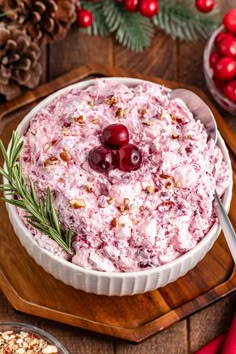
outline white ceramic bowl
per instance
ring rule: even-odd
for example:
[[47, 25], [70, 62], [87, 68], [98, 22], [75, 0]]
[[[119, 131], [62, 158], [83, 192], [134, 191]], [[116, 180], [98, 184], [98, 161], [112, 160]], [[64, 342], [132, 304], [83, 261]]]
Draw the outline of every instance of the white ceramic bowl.
[[236, 103], [233, 102], [226, 98], [224, 94], [221, 92], [219, 90], [216, 86], [213, 80], [213, 70], [210, 66], [209, 62], [209, 58], [212, 52], [215, 51], [215, 46], [214, 42], [217, 35], [222, 32], [225, 32], [225, 29], [223, 25], [222, 25], [214, 31], [209, 39], [206, 44], [204, 51], [203, 60], [203, 64], [205, 79], [208, 88], [212, 96], [219, 105], [231, 114], [236, 115]]
[[[216, 222], [206, 236], [192, 249], [185, 254], [171, 262], [153, 269], [145, 270], [137, 272], [117, 273], [92, 270], [87, 270], [60, 258], [41, 248], [33, 239], [30, 232], [25, 226], [19, 216], [16, 207], [10, 204], [6, 204], [10, 219], [16, 234], [19, 238], [22, 244], [33, 258], [40, 265], [49, 273], [66, 284], [78, 289], [96, 294], [121, 296], [142, 293], [162, 287], [187, 273], [191, 269], [202, 259], [211, 248], [219, 235], [221, 228]], [[31, 118], [40, 110], [51, 102], [58, 95], [69, 90], [73, 87], [83, 89], [94, 83], [94, 79], [69, 86], [51, 95], [40, 103], [28, 113], [16, 130], [22, 135], [27, 129]], [[106, 79], [116, 83], [124, 83], [130, 86], [135, 86], [143, 81], [138, 79], [124, 78], [110, 78]], [[219, 135], [218, 143], [223, 153], [224, 158], [230, 169], [232, 177], [231, 163], [228, 152], [222, 137]], [[227, 211], [229, 210], [232, 193], [232, 178], [231, 176], [230, 184], [223, 197], [223, 203]]]

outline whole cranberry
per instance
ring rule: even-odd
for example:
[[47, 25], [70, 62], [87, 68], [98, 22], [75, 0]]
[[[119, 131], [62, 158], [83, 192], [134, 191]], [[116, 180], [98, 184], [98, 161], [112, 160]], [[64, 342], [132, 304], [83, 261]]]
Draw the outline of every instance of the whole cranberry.
[[229, 80], [233, 78], [236, 74], [236, 62], [233, 58], [229, 57], [224, 57], [219, 59], [213, 69], [214, 75], [215, 78], [221, 80]]
[[125, 0], [124, 3], [125, 9], [129, 12], [136, 12], [138, 7], [139, 0]]
[[195, 0], [195, 5], [197, 9], [201, 12], [206, 13], [210, 12], [214, 7], [215, 5], [215, 0]]
[[129, 144], [122, 146], [117, 152], [116, 156], [117, 160], [117, 165], [121, 171], [130, 172], [136, 170], [140, 167], [142, 160], [142, 156], [141, 152], [137, 146], [133, 144]]
[[232, 80], [232, 81], [227, 82], [224, 87], [224, 94], [226, 97], [227, 98], [231, 101], [235, 103], [236, 103], [236, 80]]
[[104, 173], [109, 171], [110, 170], [115, 167], [114, 165], [115, 157], [114, 159], [114, 154], [111, 149], [108, 148], [103, 146], [99, 146], [94, 148], [89, 152], [88, 161], [90, 165], [95, 171]]
[[230, 57], [236, 59], [236, 38], [235, 38], [232, 36], [226, 36], [226, 37], [222, 39], [219, 43], [217, 47], [218, 53], [221, 55], [219, 56]]
[[219, 56], [218, 52], [215, 51], [211, 53], [209, 57], [209, 64], [211, 68], [215, 68], [214, 67], [219, 58]]
[[129, 140], [129, 134], [128, 130], [126, 126], [122, 124], [114, 124], [107, 126], [103, 131], [101, 137], [101, 141], [103, 145], [115, 150], [119, 149], [122, 145], [124, 145], [128, 144]]
[[236, 10], [235, 8], [229, 11], [224, 15], [223, 22], [224, 26], [228, 32], [229, 32], [235, 35], [236, 33]]
[[222, 39], [226, 38], [227, 37], [233, 37], [232, 34], [231, 34], [227, 32], [221, 32], [217, 34], [215, 38], [214, 42], [217, 48]]

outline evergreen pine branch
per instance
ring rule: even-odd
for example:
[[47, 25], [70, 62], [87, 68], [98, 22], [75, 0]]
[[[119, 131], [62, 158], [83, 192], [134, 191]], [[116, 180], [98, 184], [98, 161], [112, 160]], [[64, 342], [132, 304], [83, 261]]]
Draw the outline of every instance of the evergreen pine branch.
[[101, 35], [101, 36], [109, 34], [109, 29], [106, 23], [105, 18], [103, 11], [102, 1], [100, 2], [96, 2], [96, 3], [85, 1], [81, 1], [81, 4], [83, 8], [89, 11], [93, 14], [93, 22], [91, 26], [83, 30], [83, 32], [89, 35], [94, 35], [96, 36]]
[[201, 15], [198, 11], [194, 11], [188, 1], [179, 3], [174, 1], [159, 0], [159, 9], [158, 14], [153, 17], [153, 23], [168, 34], [173, 38], [178, 38], [182, 40], [194, 40], [203, 38], [207, 39], [217, 25], [217, 20], [216, 11], [212, 11], [210, 15], [202, 14]]
[[[13, 132], [10, 148], [8, 155], [1, 140], [0, 141], [0, 150], [4, 158], [6, 168], [5, 169], [0, 168], [0, 175], [6, 178], [7, 182], [0, 185], [0, 190], [12, 196], [9, 198], [3, 198], [6, 202], [26, 211], [25, 217], [29, 224], [56, 242], [67, 252], [71, 253], [71, 248], [72, 232], [69, 227], [65, 232], [61, 228], [60, 221], [56, 210], [52, 202], [51, 193], [50, 189], [47, 187], [46, 198], [41, 197], [38, 201], [32, 180], [29, 177], [29, 186], [27, 187], [22, 174], [22, 161], [20, 156], [23, 146], [23, 142], [17, 132]], [[16, 195], [17, 199], [11, 197]]]
[[147, 18], [143, 16], [139, 13], [131, 13], [126, 10], [123, 3], [115, 2], [117, 1], [104, 0], [102, 3], [105, 20], [110, 32], [115, 32], [115, 37], [118, 42], [122, 45], [133, 51], [141, 51], [150, 46], [151, 42], [154, 32], [154, 27], [151, 21]]

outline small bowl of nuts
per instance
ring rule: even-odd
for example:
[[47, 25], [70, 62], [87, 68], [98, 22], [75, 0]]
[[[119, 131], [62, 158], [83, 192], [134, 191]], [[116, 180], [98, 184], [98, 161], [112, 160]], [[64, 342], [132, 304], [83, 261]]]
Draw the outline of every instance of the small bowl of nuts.
[[43, 330], [29, 324], [12, 322], [2, 322], [0, 325], [0, 343], [1, 353], [30, 354], [36, 353], [41, 354], [70, 354], [59, 341], [51, 335]]

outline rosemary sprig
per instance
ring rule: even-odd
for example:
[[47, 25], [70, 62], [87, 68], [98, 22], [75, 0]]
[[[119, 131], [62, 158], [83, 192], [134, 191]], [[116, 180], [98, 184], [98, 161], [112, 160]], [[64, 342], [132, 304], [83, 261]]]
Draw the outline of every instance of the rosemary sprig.
[[14, 131], [12, 137], [9, 151], [9, 155], [0, 139], [0, 150], [4, 158], [6, 169], [0, 168], [0, 174], [8, 181], [0, 185], [0, 191], [5, 192], [5, 195], [17, 196], [19, 199], [9, 198], [1, 198], [7, 202], [25, 210], [26, 212], [25, 218], [27, 219], [28, 223], [55, 241], [67, 252], [71, 253], [71, 247], [72, 231], [69, 227], [64, 231], [61, 229], [60, 222], [57, 212], [52, 202], [51, 193], [50, 188], [47, 188], [46, 197], [37, 198], [33, 182], [29, 176], [29, 186], [27, 187], [22, 174], [22, 161], [20, 157], [20, 154], [23, 147], [23, 142], [18, 133]]

